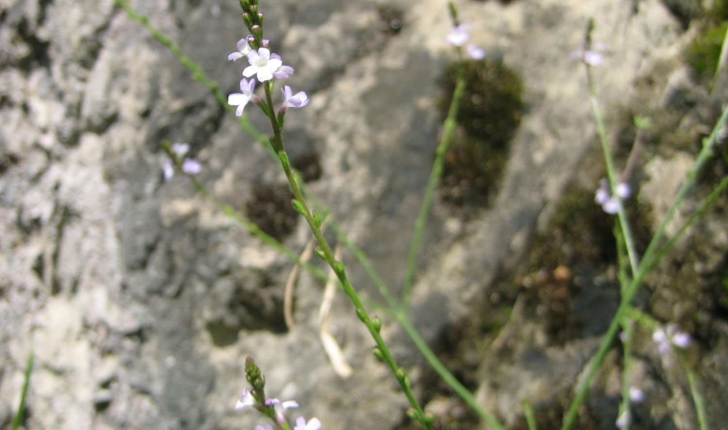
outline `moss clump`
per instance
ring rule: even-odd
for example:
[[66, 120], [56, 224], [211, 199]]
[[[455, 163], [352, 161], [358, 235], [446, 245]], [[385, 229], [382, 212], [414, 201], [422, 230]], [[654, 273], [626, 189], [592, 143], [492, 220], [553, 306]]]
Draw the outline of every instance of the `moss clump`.
[[253, 197], [246, 203], [246, 213], [249, 219], [257, 225], [262, 231], [280, 241], [281, 241], [292, 232], [296, 225], [298, 219], [298, 215], [292, 207], [291, 202], [293, 196], [287, 184], [258, 184], [253, 187]]
[[720, 24], [709, 27], [706, 31], [699, 35], [688, 49], [686, 53], [687, 61], [696, 73], [703, 78], [710, 78], [714, 76], [717, 69], [723, 43], [728, 27], [728, 21], [722, 21]]
[[[509, 143], [520, 124], [522, 116], [522, 102], [523, 84], [519, 75], [498, 60], [486, 59], [465, 62], [466, 91], [458, 107], [457, 123], [459, 127], [452, 140], [445, 161], [441, 190], [445, 201], [458, 205], [486, 206], [504, 171], [507, 159]], [[440, 101], [440, 107], [443, 117], [446, 116], [456, 84], [457, 69], [460, 63], [451, 63], [446, 67], [443, 83], [444, 96]]]

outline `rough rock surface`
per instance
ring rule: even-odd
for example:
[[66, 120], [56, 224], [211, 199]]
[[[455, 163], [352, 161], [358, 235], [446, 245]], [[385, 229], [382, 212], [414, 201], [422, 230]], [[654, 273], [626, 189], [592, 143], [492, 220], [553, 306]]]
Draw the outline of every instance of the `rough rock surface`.
[[[20, 389], [26, 357], [32, 348], [36, 355], [25, 426], [31, 429], [251, 429], [260, 419], [231, 411], [244, 382], [244, 356], [253, 355], [267, 376], [270, 395], [300, 402], [302, 415], [319, 417], [327, 429], [391, 429], [403, 426], [407, 404], [387, 370], [368, 353], [373, 343], [341, 293], [335, 300], [332, 315], [333, 331], [355, 373], [344, 381], [333, 371], [318, 337], [317, 316], [322, 294], [321, 282], [304, 273], [296, 291], [296, 328], [288, 332], [283, 322], [283, 286], [293, 264], [232, 221], [182, 177], [163, 182], [161, 141], [189, 142], [204, 168], [199, 180], [230, 206], [244, 212], [259, 186], [279, 187], [285, 179], [263, 150], [167, 50], [109, 0], [0, 0], [0, 427], [10, 422]], [[681, 68], [677, 58], [688, 37], [679, 21], [662, 2], [521, 0], [515, 2], [461, 1], [461, 13], [472, 25], [472, 40], [522, 74], [526, 89], [524, 119], [512, 143], [507, 169], [495, 204], [466, 221], [437, 201], [427, 227], [410, 313], [416, 326], [433, 346], [450, 327], [474, 317], [495, 280], [514, 269], [526, 253], [539, 224], [544, 224], [589, 148], [596, 144], [582, 67], [569, 56], [580, 47], [589, 17], [597, 17], [595, 39], [609, 45], [604, 66], [594, 72], [607, 114], [632, 101], [635, 81], [654, 72], [654, 64], [668, 62], [670, 72]], [[445, 0], [260, 1], [273, 48], [297, 71], [287, 84], [309, 92], [311, 105], [287, 115], [285, 138], [293, 156], [311, 161], [322, 176], [309, 182], [309, 190], [329, 207], [351, 239], [364, 249], [386, 282], [396, 288], [402, 283], [411, 232], [434, 156], [442, 118], [435, 108], [440, 74], [451, 55], [443, 36], [449, 31]], [[515, 311], [510, 330], [521, 346], [482, 357], [475, 386], [484, 405], [515, 426], [523, 395], [547, 406], [556, 401], [550, 387], [568, 391], [595, 348], [601, 328], [561, 345], [550, 345], [534, 320]], [[242, 64], [224, 61], [244, 32], [236, 0], [134, 0], [130, 4], [179, 45], [229, 94], [236, 90]], [[711, 395], [725, 388], [726, 328], [706, 323], [702, 371]], [[668, 364], [671, 374], [654, 388], [678, 405], [662, 412], [663, 428], [696, 428], [684, 379]], [[428, 371], [419, 354], [395, 324], [383, 328], [398, 358], [412, 368], [413, 386], [426, 400], [449, 392], [420, 385]], [[652, 176], [669, 175], [694, 153], [654, 160], [645, 170]], [[615, 418], [617, 393], [594, 408], [600, 428], [610, 428]], [[283, 243], [298, 253], [310, 238], [304, 224], [294, 222]], [[364, 272], [345, 253], [353, 284], [370, 297], [377, 297]], [[644, 196], [663, 212], [665, 181], [646, 184]], [[655, 296], [656, 315], [667, 321], [686, 317], [673, 314], [673, 298]], [[718, 243], [710, 253], [708, 272], [718, 274], [726, 243]], [[265, 119], [253, 112], [251, 122], [266, 133]], [[703, 228], [718, 232], [725, 226], [715, 219]], [[721, 402], [709, 401], [709, 413], [719, 414]], [[646, 352], [645, 368], [659, 360]], [[594, 311], [600, 303], [591, 303], [582, 312]]]

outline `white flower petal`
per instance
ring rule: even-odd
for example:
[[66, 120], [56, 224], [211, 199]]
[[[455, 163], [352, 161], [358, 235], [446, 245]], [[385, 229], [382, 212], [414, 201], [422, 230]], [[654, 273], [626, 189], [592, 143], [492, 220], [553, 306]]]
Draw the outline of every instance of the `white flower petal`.
[[266, 67], [273, 71], [277, 70], [278, 69], [282, 66], [282, 61], [278, 59], [270, 59], [267, 63]]
[[258, 68], [257, 73], [257, 79], [261, 82], [265, 82], [272, 79], [273, 75], [272, 71], [269, 70], [265, 68]]
[[231, 61], [235, 61], [239, 59], [244, 57], [244, 55], [242, 53], [238, 52], [234, 52], [228, 55], [228, 60]]
[[246, 67], [243, 72], [242, 74], [247, 78], [254, 76], [258, 71], [258, 67], [253, 65], [249, 65], [251, 66]]

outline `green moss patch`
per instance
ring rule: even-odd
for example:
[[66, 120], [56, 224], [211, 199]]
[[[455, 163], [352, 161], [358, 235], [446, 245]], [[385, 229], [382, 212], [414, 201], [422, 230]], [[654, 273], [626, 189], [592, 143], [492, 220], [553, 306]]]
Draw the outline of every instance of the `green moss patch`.
[[[459, 104], [457, 117], [458, 129], [454, 135], [445, 162], [443, 176], [440, 189], [444, 200], [457, 206], [486, 206], [497, 187], [504, 171], [508, 155], [509, 144], [520, 124], [522, 116], [522, 104], [523, 84], [519, 75], [499, 60], [486, 59], [466, 61], [465, 66], [466, 91]], [[460, 63], [453, 62], [447, 66], [442, 86], [445, 95], [440, 101], [439, 105], [443, 118], [446, 116], [456, 84], [457, 69]]]
[[291, 202], [293, 196], [287, 184], [256, 184], [253, 188], [253, 195], [246, 205], [246, 213], [249, 219], [257, 225], [265, 233], [281, 241], [291, 233], [295, 227], [299, 216], [291, 206]]

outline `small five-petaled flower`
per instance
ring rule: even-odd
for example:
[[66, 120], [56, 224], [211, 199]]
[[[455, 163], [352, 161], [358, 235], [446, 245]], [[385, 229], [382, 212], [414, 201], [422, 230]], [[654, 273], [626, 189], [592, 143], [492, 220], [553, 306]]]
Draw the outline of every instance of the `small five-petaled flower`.
[[318, 430], [322, 427], [320, 421], [316, 418], [312, 418], [310, 421], [306, 422], [306, 418], [300, 417], [296, 421], [296, 425], [293, 430]]

